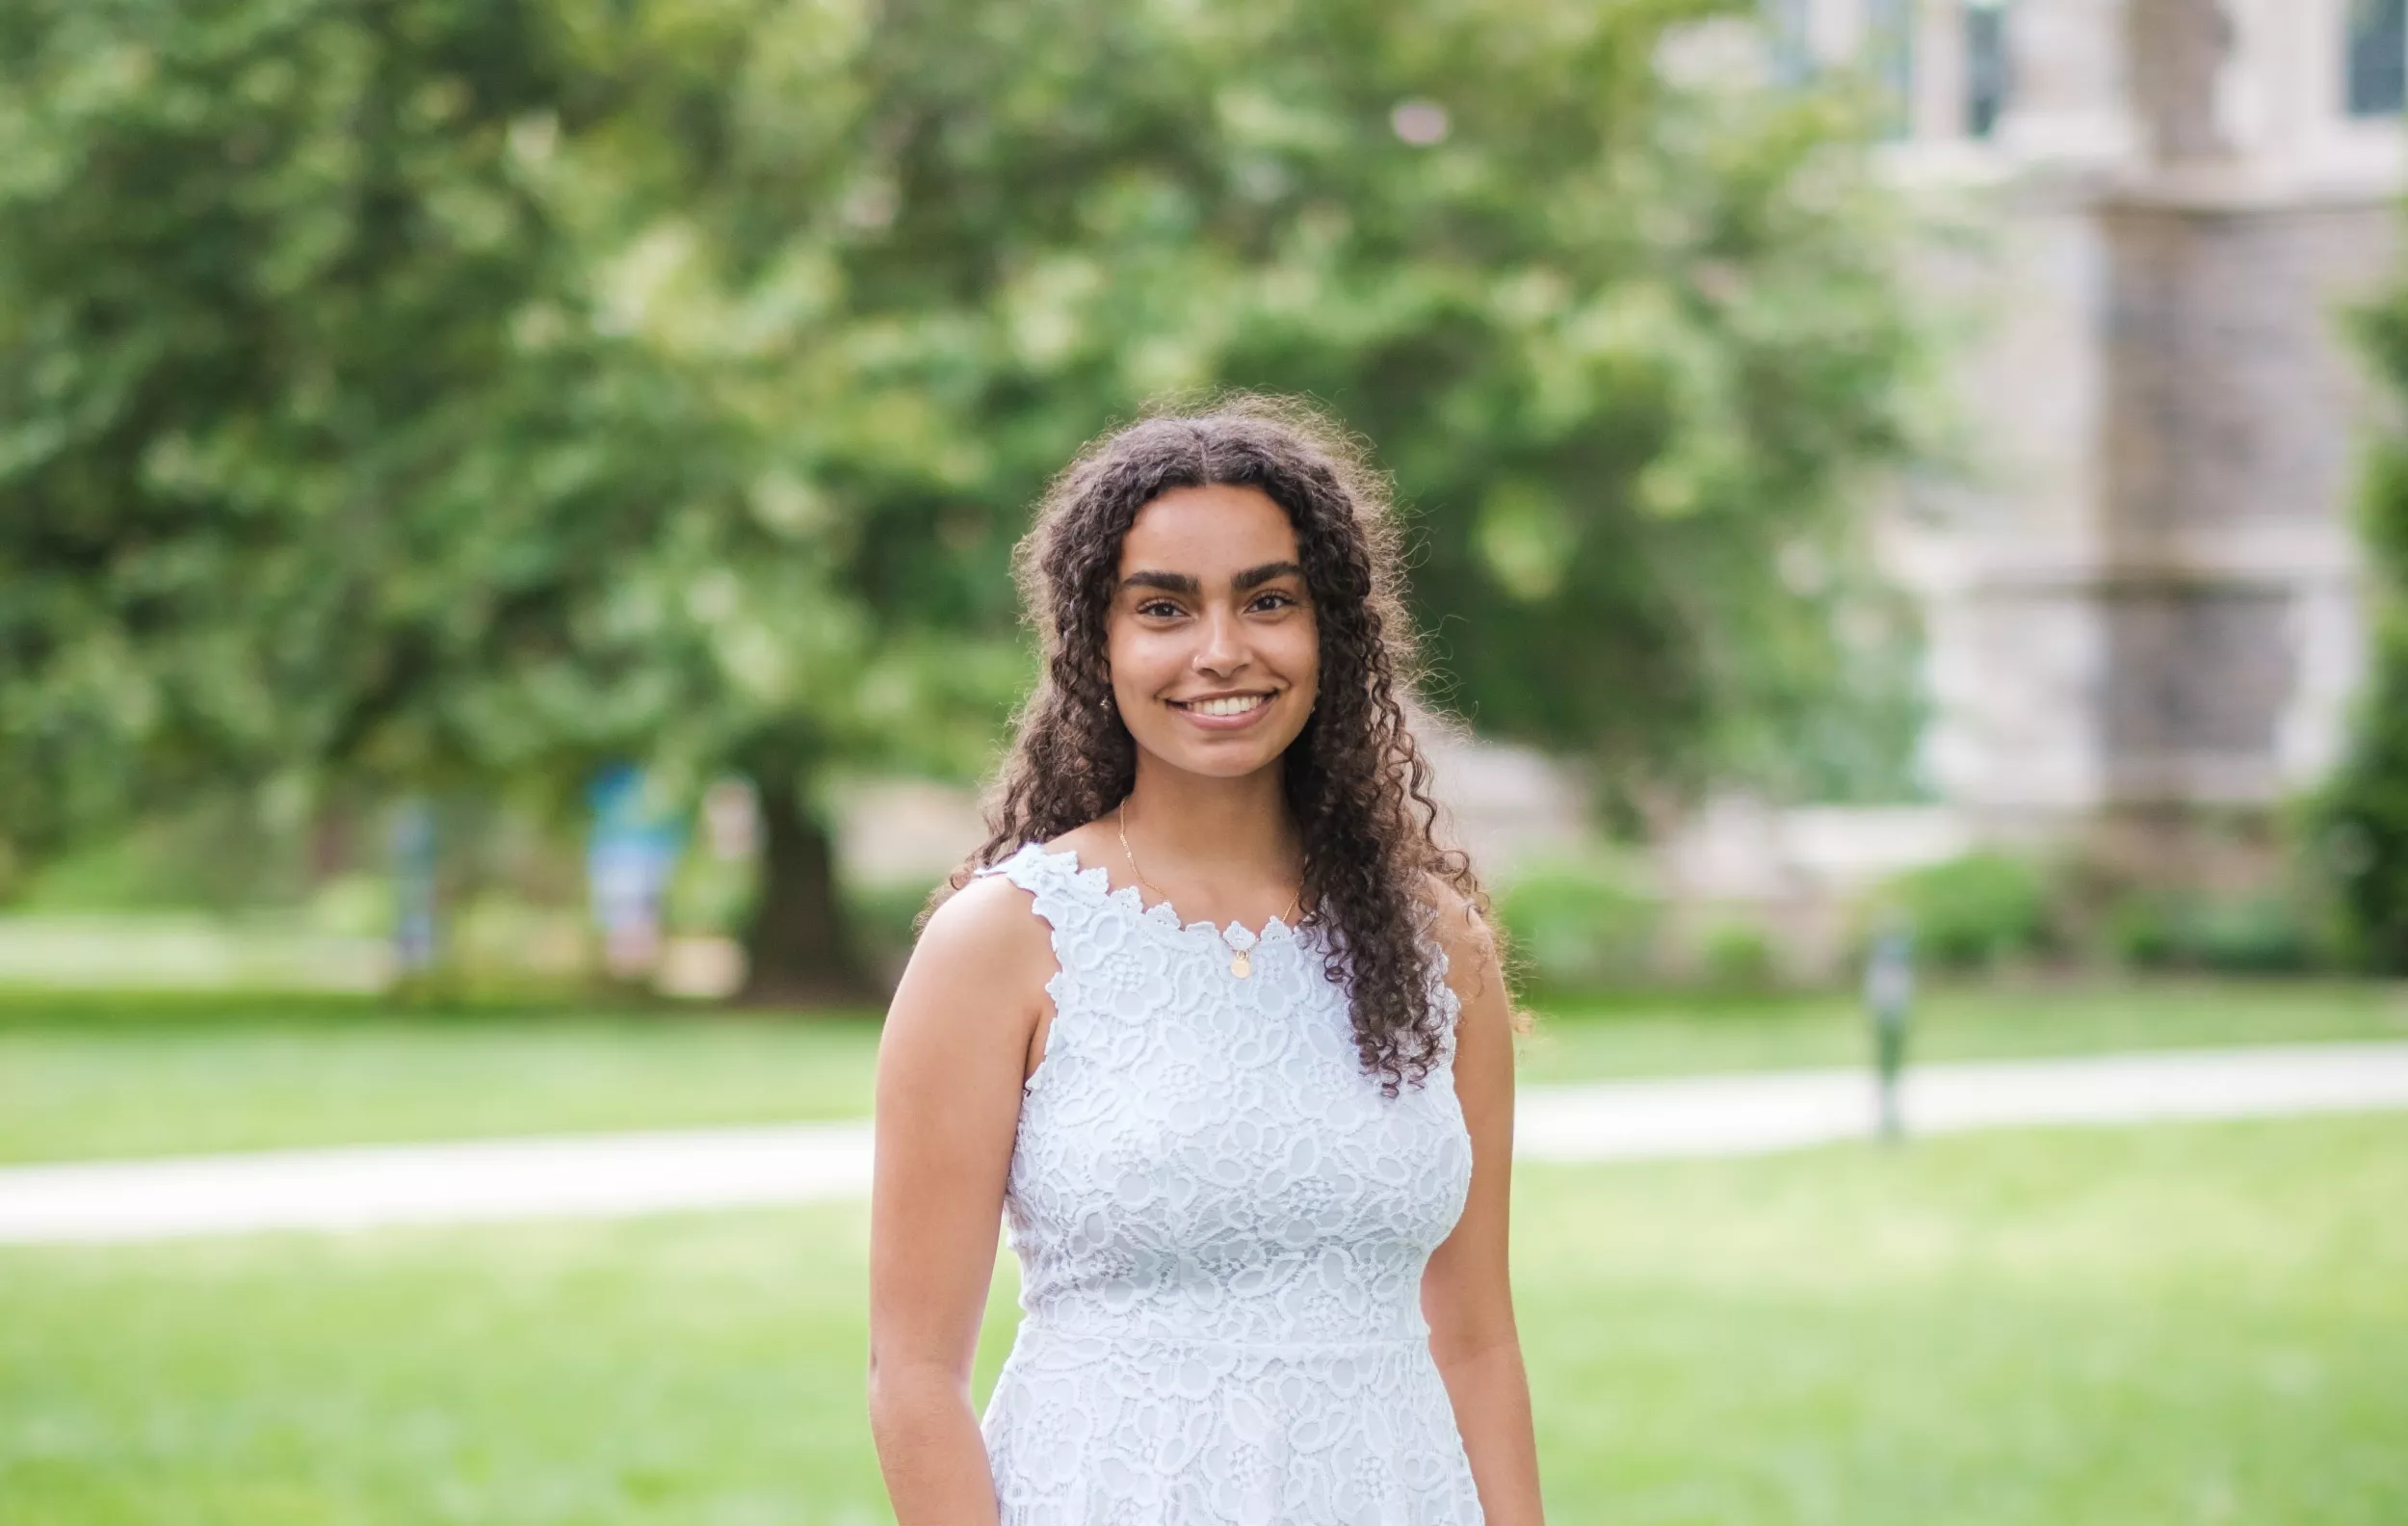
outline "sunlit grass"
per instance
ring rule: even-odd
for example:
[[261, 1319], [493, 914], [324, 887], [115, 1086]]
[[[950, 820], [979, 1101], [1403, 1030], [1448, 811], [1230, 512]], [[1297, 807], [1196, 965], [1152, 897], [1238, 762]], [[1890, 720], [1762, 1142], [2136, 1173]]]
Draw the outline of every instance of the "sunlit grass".
[[236, 1009], [125, 1011], [68, 1006], [53, 1022], [18, 1007], [0, 1028], [0, 1160], [31, 1160], [841, 1118], [866, 1113], [877, 1040], [876, 1020], [862, 1015], [802, 1017], [667, 1011], [645, 1013], [454, 1013], [279, 1003], [252, 1015]]
[[1553, 1497], [1566, 1521], [1876, 1523], [2390, 1522], [2408, 1519], [2408, 1120], [2395, 1118], [1950, 1139], [1891, 1155], [1860, 1146], [1761, 1161], [1524, 1171], [1519, 1281]]
[[[2408, 1039], [2408, 986], [2323, 981], [2166, 979], [2120, 985], [1956, 985], [1928, 989], [1911, 1010], [1910, 1051], [1918, 1059], [1946, 1060], [2031, 1057], [2179, 1047]], [[1846, 994], [1685, 994], [1537, 1000], [1532, 1032], [1523, 1044], [1522, 1077], [1527, 1082], [1587, 1080], [1601, 1077], [1864, 1064], [1871, 1050], [1867, 1013]]]
[[[1517, 1276], [1554, 1521], [1672, 1526], [2124, 1526], [2134, 1521], [2387, 1526], [2408, 1517], [2408, 1118], [1953, 1137], [1890, 1154], [1856, 1145], [1771, 1159], [1524, 1171], [1517, 1201]], [[863, 1213], [851, 1206], [769, 1214], [0, 1253], [0, 1500], [13, 1526], [261, 1523], [826, 1523], [886, 1520], [861, 1413]], [[981, 1366], [982, 1394], [1008, 1332], [1006, 1276]]]
[[[874, 1015], [731, 1014], [693, 1009], [620, 1013], [385, 1008], [366, 1001], [16, 997], [0, 1001], [0, 1162], [521, 1134], [690, 1126], [860, 1116], [868, 1109], [877, 1035]], [[2112, 988], [1949, 989], [1930, 993], [1917, 1011], [1913, 1053], [1925, 1058], [2055, 1054], [2176, 1045], [2408, 1037], [2408, 997], [2395, 987], [2202, 981]], [[1542, 1003], [1523, 1055], [1526, 1083], [1729, 1069], [1861, 1063], [1867, 1047], [1863, 1015], [1845, 996], [1674, 996]]]

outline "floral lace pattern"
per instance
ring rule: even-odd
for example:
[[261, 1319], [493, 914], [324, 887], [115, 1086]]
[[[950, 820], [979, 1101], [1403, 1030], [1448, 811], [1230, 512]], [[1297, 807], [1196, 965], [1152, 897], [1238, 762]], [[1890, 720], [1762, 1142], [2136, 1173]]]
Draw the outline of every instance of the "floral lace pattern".
[[[1461, 1214], [1472, 1158], [1452, 1077], [1453, 991], [1439, 984], [1451, 1042], [1425, 1084], [1388, 1099], [1357, 1060], [1344, 987], [1326, 978], [1320, 932], [1270, 920], [1257, 939], [1237, 924], [1223, 932], [1109, 886], [1107, 872], [1033, 843], [990, 869], [1031, 892], [1060, 966], [1047, 987], [1057, 1010], [1038, 1067], [1025, 1090], [1005, 1205], [1010, 1242], [1021, 1263], [1023, 1324], [982, 1420], [1005, 1526], [1478, 1526], [1481, 1512], [1418, 1302], [1423, 1267]], [[1251, 946], [1250, 978], [1229, 971], [1230, 947]]]

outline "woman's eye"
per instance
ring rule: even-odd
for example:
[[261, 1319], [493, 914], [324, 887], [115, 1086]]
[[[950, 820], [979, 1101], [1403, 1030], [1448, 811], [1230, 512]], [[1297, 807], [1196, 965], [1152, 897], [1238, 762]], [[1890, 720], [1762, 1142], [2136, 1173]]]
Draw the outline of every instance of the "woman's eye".
[[1179, 612], [1176, 605], [1166, 600], [1147, 600], [1137, 607], [1137, 613], [1147, 618], [1174, 618]]
[[1262, 595], [1256, 600], [1255, 608], [1278, 608], [1292, 606], [1296, 602], [1290, 594], [1278, 592], [1270, 592]]

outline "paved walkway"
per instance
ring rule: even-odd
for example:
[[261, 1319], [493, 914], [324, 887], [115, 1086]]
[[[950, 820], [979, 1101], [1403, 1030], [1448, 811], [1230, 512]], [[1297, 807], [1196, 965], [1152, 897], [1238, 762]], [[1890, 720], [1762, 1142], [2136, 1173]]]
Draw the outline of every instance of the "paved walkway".
[[[138, 1241], [281, 1229], [348, 1229], [374, 1225], [627, 1215], [807, 1202], [858, 1197], [867, 1191], [872, 1149], [866, 1122], [832, 1123], [294, 1151], [0, 1169], [0, 1243]], [[2193, 1051], [1922, 1066], [1910, 1072], [1903, 1101], [1910, 1130], [1926, 1134], [2003, 1126], [2092, 1125], [2408, 1108], [2408, 1042]], [[1872, 1122], [1872, 1087], [1860, 1070], [1815, 1070], [1526, 1088], [1520, 1101], [1515, 1152], [1523, 1160], [1584, 1162], [1768, 1152], [1867, 1135]]]

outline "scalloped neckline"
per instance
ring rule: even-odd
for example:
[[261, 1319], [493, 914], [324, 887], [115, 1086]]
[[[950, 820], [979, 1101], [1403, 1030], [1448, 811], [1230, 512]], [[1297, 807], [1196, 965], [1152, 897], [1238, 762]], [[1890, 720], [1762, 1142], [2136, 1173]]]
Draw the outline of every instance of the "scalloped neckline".
[[[1031, 840], [1021, 850], [1048, 862], [1068, 859], [1067, 880], [1100, 899], [1127, 910], [1142, 922], [1165, 932], [1208, 936], [1231, 950], [1249, 950], [1276, 941], [1297, 943], [1304, 925], [1290, 925], [1274, 913], [1258, 932], [1233, 920], [1224, 929], [1207, 920], [1185, 920], [1168, 899], [1147, 906], [1137, 884], [1112, 887], [1108, 867], [1085, 865], [1075, 849], [1047, 850], [1040, 841]], [[1232, 934], [1243, 936], [1244, 942], [1237, 942]]]

